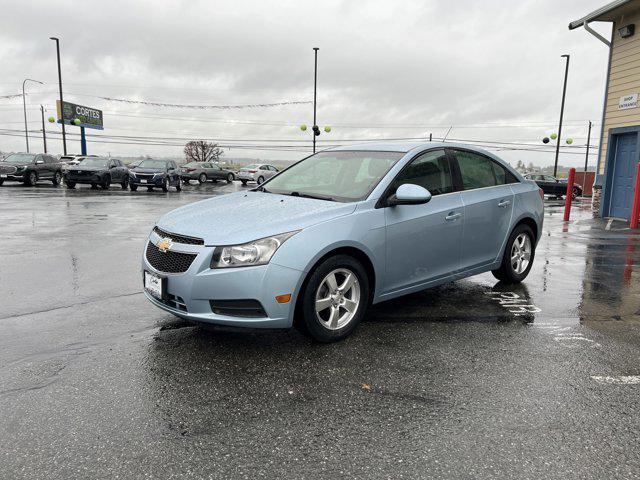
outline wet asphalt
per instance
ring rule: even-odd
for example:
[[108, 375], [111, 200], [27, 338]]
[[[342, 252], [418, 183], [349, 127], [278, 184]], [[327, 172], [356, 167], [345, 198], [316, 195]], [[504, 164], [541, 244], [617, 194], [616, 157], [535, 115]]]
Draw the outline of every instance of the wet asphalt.
[[588, 200], [574, 206], [571, 223], [563, 224], [561, 202], [548, 201], [543, 235], [532, 272], [522, 286], [504, 286], [485, 274], [375, 306], [354, 336], [338, 344], [318, 345], [292, 331], [242, 332], [200, 328], [184, 323], [148, 304], [141, 291], [139, 261], [147, 235], [158, 216], [183, 204], [244, 188], [220, 183], [188, 187], [180, 193], [104, 191], [81, 188], [72, 191], [43, 184], [33, 188], [7, 184], [0, 188], [0, 479], [197, 478], [559, 478], [640, 478], [640, 311], [640, 237], [620, 222], [591, 221]]

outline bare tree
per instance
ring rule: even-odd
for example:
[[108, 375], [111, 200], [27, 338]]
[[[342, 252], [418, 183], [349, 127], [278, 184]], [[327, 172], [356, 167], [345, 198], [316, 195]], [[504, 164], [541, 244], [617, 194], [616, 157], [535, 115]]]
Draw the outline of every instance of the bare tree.
[[200, 140], [198, 141], [191, 141], [186, 144], [184, 148], [184, 153], [187, 161], [190, 162], [194, 161], [197, 162], [214, 162], [218, 161], [219, 157], [224, 153], [222, 149], [217, 146], [219, 144]]

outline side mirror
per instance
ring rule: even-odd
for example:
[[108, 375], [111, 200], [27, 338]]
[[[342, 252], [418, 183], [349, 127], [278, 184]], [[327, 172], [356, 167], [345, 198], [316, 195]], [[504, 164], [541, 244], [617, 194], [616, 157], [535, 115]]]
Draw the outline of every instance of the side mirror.
[[402, 184], [397, 190], [395, 194], [390, 196], [387, 201], [388, 206], [405, 205], [416, 205], [428, 203], [432, 197], [431, 193], [426, 189], [418, 185], [412, 184]]
[[113, 169], [116, 168], [116, 165], [111, 165], [110, 164], [109, 169]]

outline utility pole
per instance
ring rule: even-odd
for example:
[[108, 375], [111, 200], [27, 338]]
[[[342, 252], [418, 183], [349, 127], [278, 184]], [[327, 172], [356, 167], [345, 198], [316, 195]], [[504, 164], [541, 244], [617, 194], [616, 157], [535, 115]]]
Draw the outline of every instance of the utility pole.
[[315, 155], [316, 149], [316, 136], [319, 135], [319, 128], [316, 121], [317, 97], [317, 58], [319, 47], [313, 47], [314, 53], [314, 90], [313, 113], [313, 152]]
[[561, 141], [561, 135], [564, 109], [566, 93], [569, 65], [570, 55], [566, 54], [560, 56], [566, 59], [565, 73], [564, 80], [561, 107], [559, 123], [557, 143], [556, 144], [556, 150], [554, 166], [554, 171], [553, 176], [556, 177], [557, 175], [557, 171], [560, 145]]
[[46, 132], [45, 129], [45, 125], [44, 110], [43, 105], [40, 105], [41, 114], [42, 120], [42, 133], [43, 137], [44, 153], [47, 153]]
[[[60, 105], [61, 111], [63, 108], [63, 93], [62, 86], [61, 67], [60, 56], [59, 39], [56, 37], [50, 37], [50, 39], [55, 41], [56, 43], [57, 60], [59, 83], [59, 95]], [[62, 128], [63, 150], [65, 156], [67, 154], [66, 139], [66, 135], [64, 119], [62, 117]], [[63, 117], [63, 115], [60, 116]]]
[[25, 84], [29, 81], [41, 84], [44, 83], [37, 80], [27, 78], [23, 80], [22, 89], [23, 106], [24, 118], [25, 133], [26, 147], [26, 152], [29, 153], [29, 146], [28, 129], [27, 122], [26, 103]]
[[585, 177], [585, 182], [586, 180], [586, 174], [587, 170], [589, 153], [590, 143], [590, 137], [592, 125], [592, 121], [589, 121], [588, 128], [587, 146], [586, 148], [585, 163], [584, 167]]

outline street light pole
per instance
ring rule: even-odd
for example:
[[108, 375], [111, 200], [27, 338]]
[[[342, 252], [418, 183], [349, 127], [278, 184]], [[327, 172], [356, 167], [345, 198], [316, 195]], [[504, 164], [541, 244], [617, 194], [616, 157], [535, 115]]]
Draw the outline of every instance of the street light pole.
[[45, 126], [44, 110], [43, 105], [40, 105], [41, 114], [42, 120], [42, 133], [43, 137], [44, 153], [47, 153], [46, 133]]
[[[50, 37], [50, 39], [55, 41], [56, 43], [57, 60], [59, 83], [59, 91], [60, 107], [62, 111], [63, 105], [63, 93], [62, 86], [61, 67], [60, 56], [59, 39], [56, 37]], [[62, 131], [63, 147], [63, 151], [65, 155], [67, 154], [66, 139], [66, 134], [64, 121], [62, 118]]]
[[317, 56], [319, 48], [317, 47], [313, 47], [314, 53], [314, 91], [313, 114], [313, 129], [312, 127], [313, 135], [313, 152], [315, 155], [316, 149], [316, 138], [318, 129], [316, 121], [317, 92]]
[[561, 140], [561, 134], [565, 101], [568, 75], [570, 55], [565, 54], [560, 56], [566, 58], [565, 74], [564, 79], [563, 91], [562, 98], [560, 115], [558, 133], [554, 166], [554, 177], [557, 176], [557, 171], [559, 155], [559, 151]]
[[589, 121], [587, 143], [585, 161], [584, 169], [585, 175], [585, 181], [586, 179], [586, 174], [588, 165], [588, 161], [590, 144], [590, 137], [592, 125], [592, 121]]
[[36, 83], [42, 84], [44, 83], [37, 80], [27, 78], [23, 80], [22, 89], [23, 106], [24, 116], [25, 133], [26, 147], [26, 152], [29, 153], [29, 147], [28, 128], [27, 123], [26, 102], [25, 85], [27, 81], [35, 82]]

